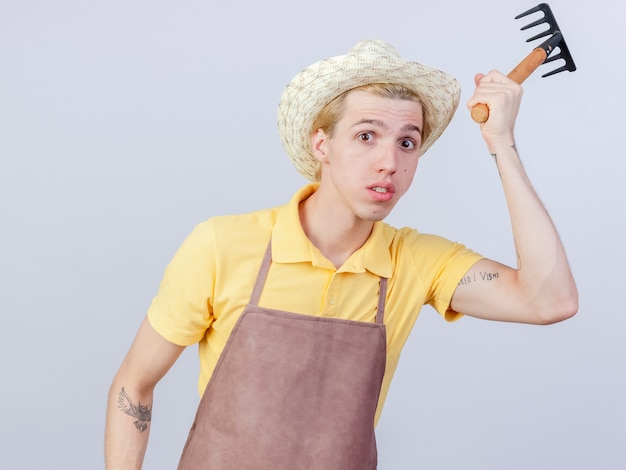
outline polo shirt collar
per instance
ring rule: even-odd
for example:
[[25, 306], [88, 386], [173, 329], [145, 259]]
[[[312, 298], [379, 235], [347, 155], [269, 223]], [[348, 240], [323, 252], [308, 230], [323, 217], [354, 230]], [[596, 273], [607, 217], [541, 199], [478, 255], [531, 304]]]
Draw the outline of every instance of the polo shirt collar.
[[[319, 183], [311, 183], [298, 190], [287, 204], [279, 210], [272, 234], [272, 257], [274, 262], [285, 263], [309, 262], [316, 266], [331, 269], [335, 269], [331, 262], [324, 257], [311, 243], [306, 236], [300, 222], [299, 213], [299, 203], [307, 198], [317, 190]], [[394, 236], [392, 228], [383, 222], [376, 222], [366, 243], [348, 258], [337, 272], [351, 272], [356, 273], [369, 271], [379, 276], [389, 278], [392, 273], [390, 246]]]

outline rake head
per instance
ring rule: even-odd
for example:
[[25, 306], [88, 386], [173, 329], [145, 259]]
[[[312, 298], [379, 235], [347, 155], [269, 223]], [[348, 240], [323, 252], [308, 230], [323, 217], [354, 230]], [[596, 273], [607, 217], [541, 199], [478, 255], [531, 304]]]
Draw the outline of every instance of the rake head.
[[[576, 66], [569, 50], [566, 44], [561, 31], [548, 4], [542, 3], [516, 16], [516, 20], [540, 11], [544, 13], [542, 17], [524, 26], [520, 29], [523, 31], [545, 23], [549, 26], [547, 29], [526, 40], [527, 43], [542, 38], [547, 37], [549, 38], [538, 47], [544, 49], [547, 55], [546, 59], [543, 64], [563, 59], [565, 64], [541, 76], [547, 77], [566, 70], [572, 72], [576, 70]], [[558, 46], [559, 52], [555, 54], [551, 54]]]

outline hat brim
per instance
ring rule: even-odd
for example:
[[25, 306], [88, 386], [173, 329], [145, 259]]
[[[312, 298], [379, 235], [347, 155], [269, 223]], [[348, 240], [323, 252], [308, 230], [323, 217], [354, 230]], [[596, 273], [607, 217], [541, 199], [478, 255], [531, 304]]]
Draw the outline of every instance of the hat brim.
[[377, 83], [387, 83], [405, 86], [420, 97], [426, 119], [430, 127], [430, 133], [421, 144], [421, 154], [425, 153], [442, 134], [450, 122], [458, 106], [460, 97], [460, 87], [458, 81], [450, 75], [437, 69], [412, 61], [402, 59], [393, 47], [379, 40], [367, 40], [359, 43], [345, 55], [333, 57], [316, 63], [306, 68], [291, 80], [282, 94], [278, 109], [278, 126], [283, 146], [298, 171], [309, 180], [316, 181], [318, 163], [311, 151], [312, 126], [319, 113], [331, 101], [346, 91], [365, 85]]

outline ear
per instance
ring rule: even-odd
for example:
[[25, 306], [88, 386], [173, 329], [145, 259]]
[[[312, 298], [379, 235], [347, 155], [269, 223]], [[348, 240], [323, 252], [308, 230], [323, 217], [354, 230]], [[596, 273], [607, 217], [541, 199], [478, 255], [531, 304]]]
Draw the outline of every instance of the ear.
[[321, 128], [316, 130], [313, 134], [311, 138], [311, 145], [313, 154], [317, 160], [323, 163], [328, 162], [327, 155], [327, 149], [329, 137]]

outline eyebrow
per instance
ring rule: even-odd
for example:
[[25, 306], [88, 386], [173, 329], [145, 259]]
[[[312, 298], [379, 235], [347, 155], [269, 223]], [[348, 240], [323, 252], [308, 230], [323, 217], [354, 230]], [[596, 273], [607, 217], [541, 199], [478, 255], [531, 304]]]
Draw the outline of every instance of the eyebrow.
[[[354, 124], [353, 127], [363, 124], [371, 124], [375, 125], [384, 129], [388, 129], [388, 127], [384, 121], [376, 119], [362, 119]], [[417, 126], [413, 124], [407, 124], [401, 128], [402, 131], [415, 131], [422, 135], [421, 129]]]

